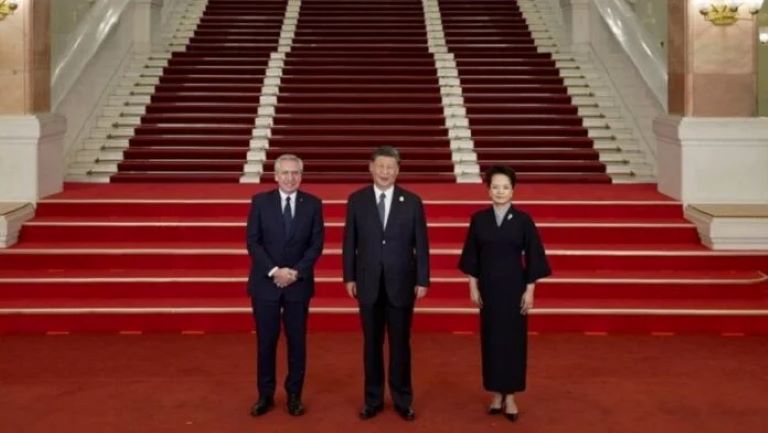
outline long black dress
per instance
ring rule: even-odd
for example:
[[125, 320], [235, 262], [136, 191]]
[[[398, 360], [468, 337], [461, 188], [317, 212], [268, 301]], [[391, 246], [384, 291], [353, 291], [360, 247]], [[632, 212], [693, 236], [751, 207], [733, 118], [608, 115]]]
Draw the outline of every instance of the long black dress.
[[472, 217], [460, 260], [459, 267], [464, 273], [477, 278], [483, 305], [480, 311], [483, 386], [486, 390], [506, 394], [523, 391], [526, 386], [527, 336], [527, 316], [521, 314], [521, 300], [527, 284], [552, 274], [536, 226], [529, 215], [510, 206], [499, 227], [492, 207], [475, 213]]

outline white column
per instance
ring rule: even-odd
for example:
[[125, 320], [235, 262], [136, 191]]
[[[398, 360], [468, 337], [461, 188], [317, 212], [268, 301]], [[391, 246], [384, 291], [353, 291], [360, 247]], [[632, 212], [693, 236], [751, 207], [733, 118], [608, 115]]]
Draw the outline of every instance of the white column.
[[134, 16], [134, 51], [138, 53], [147, 54], [160, 45], [161, 41], [162, 17], [162, 12], [163, 0], [133, 0]]
[[63, 115], [50, 113], [46, 114], [11, 116], [0, 116], [0, 201], [35, 202], [41, 198], [61, 191], [64, 176], [63, 139], [66, 128], [66, 121]]
[[587, 51], [590, 41], [590, 8], [591, 0], [560, 0], [560, 4], [562, 8], [562, 12], [565, 29], [564, 34], [568, 39], [570, 46], [573, 51]]

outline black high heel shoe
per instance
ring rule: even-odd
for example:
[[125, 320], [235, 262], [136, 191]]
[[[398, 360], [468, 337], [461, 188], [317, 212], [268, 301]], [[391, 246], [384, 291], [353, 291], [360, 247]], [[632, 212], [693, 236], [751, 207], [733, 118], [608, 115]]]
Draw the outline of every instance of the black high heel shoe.
[[490, 406], [487, 412], [490, 415], [497, 415], [502, 413], [503, 406], [501, 407], [496, 407]]
[[502, 394], [501, 403], [499, 407], [491, 406], [489, 408], [487, 412], [490, 415], [497, 415], [502, 413], [504, 406], [505, 395]]
[[[513, 413], [504, 411], [504, 415], [506, 419], [507, 419], [511, 422], [513, 422], [517, 421], [519, 415], [518, 411]], [[506, 396], [505, 396], [503, 404], [504, 409], [506, 409]]]
[[518, 417], [519, 416], [517, 412], [515, 413], [509, 413], [505, 412], [504, 415], [509, 421], [513, 422], [517, 421]]

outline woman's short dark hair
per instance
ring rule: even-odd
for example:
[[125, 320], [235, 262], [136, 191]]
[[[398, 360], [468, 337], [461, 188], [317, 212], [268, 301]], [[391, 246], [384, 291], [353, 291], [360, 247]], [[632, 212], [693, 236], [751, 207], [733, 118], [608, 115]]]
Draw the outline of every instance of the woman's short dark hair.
[[375, 161], [377, 157], [389, 157], [394, 158], [399, 165], [401, 160], [400, 155], [397, 149], [392, 146], [385, 145], [379, 147], [375, 149], [371, 156], [371, 161]]
[[490, 188], [493, 176], [499, 174], [504, 175], [509, 178], [511, 186], [514, 187], [516, 184], [516, 174], [515, 170], [507, 166], [495, 165], [490, 167], [485, 171], [484, 176], [484, 181], [488, 188]]

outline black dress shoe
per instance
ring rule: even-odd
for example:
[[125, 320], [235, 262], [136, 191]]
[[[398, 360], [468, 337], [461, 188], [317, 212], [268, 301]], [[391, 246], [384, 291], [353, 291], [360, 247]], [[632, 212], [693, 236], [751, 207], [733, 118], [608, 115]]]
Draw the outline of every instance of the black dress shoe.
[[272, 397], [260, 397], [256, 403], [252, 407], [250, 412], [251, 416], [255, 417], [260, 416], [268, 412], [274, 405], [274, 401]]
[[374, 417], [384, 408], [381, 406], [371, 406], [365, 405], [359, 413], [359, 417], [363, 420], [366, 420]]
[[407, 421], [414, 421], [416, 417], [415, 411], [410, 407], [400, 408], [402, 407], [395, 407], [396, 412], [399, 414], [401, 418]]
[[305, 413], [305, 409], [303, 405], [299, 396], [297, 395], [288, 395], [287, 407], [288, 413], [293, 416], [300, 416]]

